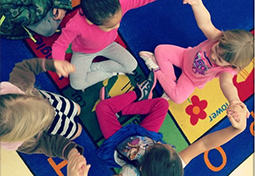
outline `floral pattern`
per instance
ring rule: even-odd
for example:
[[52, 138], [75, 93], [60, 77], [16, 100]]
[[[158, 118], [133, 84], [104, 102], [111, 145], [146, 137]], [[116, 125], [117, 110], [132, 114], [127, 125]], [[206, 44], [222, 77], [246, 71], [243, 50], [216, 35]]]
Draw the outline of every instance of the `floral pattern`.
[[207, 106], [208, 104], [206, 100], [202, 100], [200, 101], [198, 96], [192, 96], [191, 100], [192, 104], [188, 106], [187, 107], [185, 110], [188, 115], [190, 115], [190, 122], [193, 126], [196, 125], [199, 119], [205, 119], [207, 115], [205, 111], [204, 110]]

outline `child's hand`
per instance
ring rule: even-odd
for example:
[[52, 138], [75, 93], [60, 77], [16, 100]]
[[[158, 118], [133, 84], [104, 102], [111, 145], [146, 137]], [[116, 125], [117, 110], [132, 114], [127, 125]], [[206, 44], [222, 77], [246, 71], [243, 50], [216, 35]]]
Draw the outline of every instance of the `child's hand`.
[[243, 102], [239, 101], [234, 101], [236, 102], [230, 102], [230, 103], [227, 109], [227, 115], [230, 115], [235, 118], [238, 118], [238, 113], [233, 110], [232, 107], [235, 107], [233, 106], [238, 105], [246, 110], [246, 117], [249, 118], [250, 114], [250, 113], [246, 106]]
[[85, 157], [82, 155], [78, 154], [76, 155], [69, 158], [71, 159], [68, 159], [67, 172], [67, 176], [87, 176], [90, 168], [92, 166], [88, 164], [87, 165]]
[[242, 131], [246, 128], [246, 124], [247, 118], [246, 119], [247, 110], [246, 106], [245, 106], [242, 104], [234, 104], [234, 105], [229, 106], [227, 111], [230, 111], [227, 116], [228, 116], [229, 119], [233, 127], [241, 131]]
[[53, 15], [54, 15], [53, 19], [56, 20], [62, 20], [64, 18], [66, 11], [67, 10], [54, 8], [53, 11]]
[[57, 75], [60, 77], [65, 76], [63, 77], [68, 77], [69, 74], [75, 71], [75, 68], [70, 62], [66, 61], [54, 60], [54, 64], [56, 71]]
[[197, 2], [202, 0], [200, 0], [183, 0], [183, 4], [195, 5], [199, 3]]

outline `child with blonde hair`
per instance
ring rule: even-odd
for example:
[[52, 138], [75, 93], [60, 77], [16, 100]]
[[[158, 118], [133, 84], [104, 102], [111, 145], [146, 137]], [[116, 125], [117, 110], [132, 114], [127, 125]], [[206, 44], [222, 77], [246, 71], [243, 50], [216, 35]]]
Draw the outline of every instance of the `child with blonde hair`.
[[63, 159], [74, 161], [76, 157], [72, 156], [78, 156], [82, 159], [83, 148], [70, 140], [79, 136], [83, 127], [77, 122], [77, 116], [80, 112], [80, 108], [78, 104], [59, 95], [46, 91], [39, 90], [34, 87], [35, 75], [49, 70], [54, 71], [60, 76], [66, 76], [75, 69], [68, 61], [56, 61], [45, 59], [29, 59], [16, 64], [10, 75], [9, 82], [0, 82], [0, 147], [9, 150], [16, 150], [25, 153], [42, 153], [51, 157], [59, 157]]
[[[209, 39], [194, 47], [183, 48], [173, 45], [158, 45], [155, 50], [154, 54], [149, 52], [143, 51], [139, 53], [141, 58], [144, 59], [146, 65], [155, 72], [157, 78], [164, 90], [168, 98], [177, 103], [182, 103], [190, 96], [196, 87], [201, 88], [209, 81], [216, 77], [219, 77], [220, 86], [223, 93], [230, 105], [242, 102], [239, 98], [237, 90], [232, 81], [233, 77], [250, 63], [254, 56], [253, 45], [254, 47], [254, 36], [248, 31], [234, 29], [236, 30], [219, 31], [212, 23], [210, 14], [201, 0], [184, 0], [183, 4], [190, 4], [194, 13], [198, 25], [204, 34]], [[174, 65], [182, 69], [182, 73], [178, 79], [176, 78], [173, 65]]]
[[[130, 10], [147, 4], [155, 0], [81, 0], [81, 8], [73, 18], [69, 21], [59, 37], [54, 43], [52, 47], [52, 57], [56, 60], [65, 60], [65, 52], [71, 43], [73, 54], [70, 62], [75, 66], [76, 70], [75, 72], [70, 74], [70, 85], [75, 89], [80, 90], [84, 90], [88, 87], [113, 76], [119, 73], [127, 73], [131, 74], [137, 68], [137, 61], [126, 49], [114, 41], [118, 34], [118, 30], [123, 15]], [[104, 61], [92, 63], [93, 59], [98, 56], [103, 56], [109, 59]]]

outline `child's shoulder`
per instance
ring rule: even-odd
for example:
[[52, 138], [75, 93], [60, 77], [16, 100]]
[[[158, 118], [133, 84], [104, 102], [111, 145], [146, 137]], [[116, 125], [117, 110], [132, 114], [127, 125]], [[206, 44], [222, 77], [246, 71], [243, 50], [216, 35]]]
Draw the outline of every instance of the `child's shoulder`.
[[84, 15], [83, 17], [78, 10], [77, 12], [74, 16], [70, 18], [66, 25], [67, 26], [78, 27], [79, 25], [79, 28], [86, 24], [86, 20]]

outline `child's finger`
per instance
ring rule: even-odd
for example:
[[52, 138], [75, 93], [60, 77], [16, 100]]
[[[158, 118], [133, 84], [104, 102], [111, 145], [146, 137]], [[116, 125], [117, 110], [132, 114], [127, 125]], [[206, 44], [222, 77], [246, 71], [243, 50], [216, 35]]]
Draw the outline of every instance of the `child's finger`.
[[60, 18], [59, 17], [58, 9], [54, 8], [53, 11], [53, 15], [55, 16], [52, 18], [56, 20]]
[[236, 124], [239, 122], [235, 121], [237, 120], [232, 117], [232, 116], [228, 116], [228, 118], [231, 123], [233, 127], [236, 127]]
[[57, 9], [55, 7], [53, 10], [53, 15], [55, 16], [57, 12]]
[[88, 165], [84, 165], [84, 166], [85, 167], [81, 168], [80, 172], [80, 176], [87, 176], [90, 168], [91, 166], [89, 163]]
[[246, 111], [246, 117], [249, 118], [250, 114], [249, 110], [247, 113]]
[[75, 69], [75, 67], [70, 63], [65, 63], [67, 64], [63, 66], [63, 68], [66, 72], [70, 73], [74, 71]]

